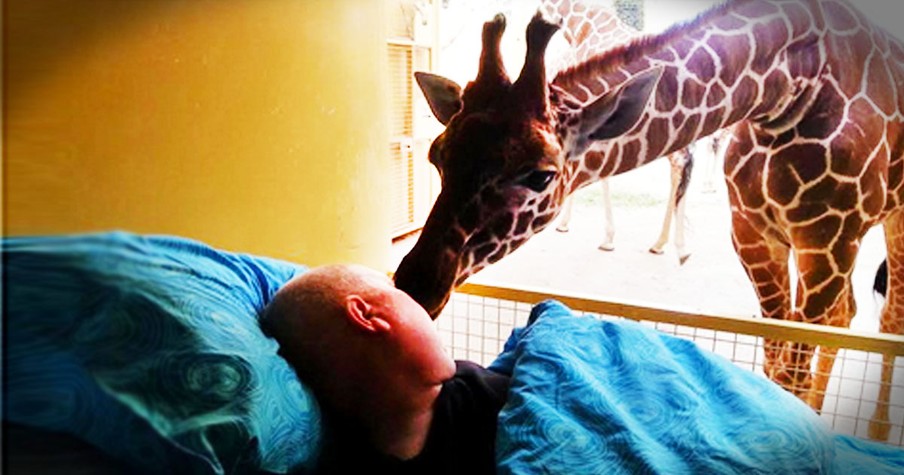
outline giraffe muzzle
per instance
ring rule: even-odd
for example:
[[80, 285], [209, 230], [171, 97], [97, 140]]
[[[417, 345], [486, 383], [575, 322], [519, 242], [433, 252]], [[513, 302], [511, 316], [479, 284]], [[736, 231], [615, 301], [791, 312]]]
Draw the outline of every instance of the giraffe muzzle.
[[[422, 236], [412, 250], [403, 258], [394, 275], [395, 287], [405, 292], [421, 305], [434, 320], [438, 317], [453, 291], [457, 263], [441, 250], [432, 250], [437, 246]], [[444, 256], [439, 262], [435, 261], [436, 256]]]

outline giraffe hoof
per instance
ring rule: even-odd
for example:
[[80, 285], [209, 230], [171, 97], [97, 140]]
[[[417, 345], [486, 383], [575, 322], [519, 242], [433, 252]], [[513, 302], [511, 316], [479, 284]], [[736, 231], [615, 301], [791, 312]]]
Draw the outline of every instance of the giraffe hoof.
[[613, 244], [607, 243], [603, 243], [598, 246], [599, 251], [600, 250], [605, 251], [612, 251], [616, 248]]
[[692, 254], [686, 254], [679, 256], [679, 265], [684, 265], [691, 255]]
[[870, 421], [868, 428], [868, 436], [871, 440], [882, 441], [887, 441], [889, 436], [890, 428], [890, 422], [874, 421]]
[[649, 252], [656, 255], [661, 255], [664, 253], [663, 249], [654, 247], [653, 247], [649, 249]]
[[569, 228], [568, 226], [560, 225], [556, 227], [555, 230], [562, 233], [566, 233], [569, 232]]

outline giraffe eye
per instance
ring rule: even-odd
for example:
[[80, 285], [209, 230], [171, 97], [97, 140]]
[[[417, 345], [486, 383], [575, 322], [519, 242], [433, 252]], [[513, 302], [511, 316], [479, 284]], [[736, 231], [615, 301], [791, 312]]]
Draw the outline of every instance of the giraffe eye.
[[544, 170], [533, 170], [520, 179], [519, 183], [524, 186], [538, 193], [544, 191], [556, 175], [556, 171]]

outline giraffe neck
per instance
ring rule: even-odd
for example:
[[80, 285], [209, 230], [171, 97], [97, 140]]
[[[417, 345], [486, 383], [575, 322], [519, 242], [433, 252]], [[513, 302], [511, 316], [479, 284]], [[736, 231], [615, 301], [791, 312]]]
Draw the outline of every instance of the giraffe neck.
[[716, 7], [687, 23], [678, 25], [659, 35], [643, 37], [561, 72], [552, 82], [560, 97], [554, 94], [554, 104], [560, 117], [580, 105], [589, 103], [616, 87], [629, 77], [654, 68], [662, 68], [662, 75], [641, 123], [632, 131], [612, 141], [594, 144], [575, 167], [571, 190], [598, 179], [628, 171], [686, 146], [699, 138], [746, 119], [762, 122], [763, 126], [779, 129], [807, 110], [818, 88], [818, 76], [826, 64], [824, 47], [818, 40], [824, 28], [794, 0], [787, 2], [741, 0]]
[[618, 17], [615, 12], [601, 5], [590, 5], [570, 0], [542, 0], [540, 8], [546, 17], [561, 22], [563, 35], [571, 48], [566, 58], [562, 61], [565, 66], [571, 66], [587, 60], [594, 55], [601, 53], [618, 45], [625, 43], [639, 35], [638, 31], [623, 23]]

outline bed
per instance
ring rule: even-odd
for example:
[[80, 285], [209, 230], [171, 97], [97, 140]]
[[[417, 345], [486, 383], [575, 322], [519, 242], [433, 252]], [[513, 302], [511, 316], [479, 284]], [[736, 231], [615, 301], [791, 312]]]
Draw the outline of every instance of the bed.
[[[263, 336], [257, 324], [257, 315], [283, 282], [304, 271], [305, 267], [262, 257], [223, 252], [198, 242], [169, 236], [145, 236], [118, 232], [72, 236], [6, 238], [3, 245], [6, 315], [4, 425], [13, 424], [17, 431], [32, 429], [44, 430], [70, 447], [73, 437], [100, 451], [85, 461], [106, 468], [114, 460], [125, 466], [124, 473], [285, 473], [310, 469], [321, 443], [320, 413], [311, 392], [300, 383], [289, 366], [276, 355], [277, 343]], [[14, 464], [60, 466], [46, 459], [58, 455], [53, 447], [36, 447], [45, 437], [28, 437], [26, 447], [8, 447], [7, 454]], [[22, 438], [6, 439], [16, 445]], [[77, 456], [68, 451], [63, 460]]]
[[[256, 317], [282, 283], [307, 270], [304, 266], [259, 256], [227, 252], [185, 238], [113, 232], [86, 235], [6, 238], [3, 243], [5, 319], [3, 413], [7, 466], [11, 473], [137, 473], [311, 473], [324, 440], [317, 399], [276, 353], [278, 345], [259, 331]], [[904, 473], [904, 450], [831, 432], [807, 407], [766, 380], [692, 344], [637, 324], [577, 316], [558, 301], [535, 304], [528, 324], [514, 331], [491, 368], [512, 375], [512, 391], [498, 421], [497, 462], [501, 473]]]

